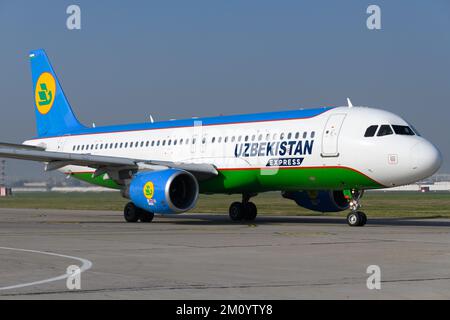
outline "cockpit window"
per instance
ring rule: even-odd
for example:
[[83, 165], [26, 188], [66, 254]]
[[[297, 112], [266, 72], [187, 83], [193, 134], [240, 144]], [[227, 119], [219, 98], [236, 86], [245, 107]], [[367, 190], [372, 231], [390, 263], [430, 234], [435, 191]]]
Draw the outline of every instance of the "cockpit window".
[[412, 129], [408, 126], [396, 125], [392, 125], [393, 128], [395, 133], [399, 135], [414, 135], [414, 133]]
[[388, 125], [381, 125], [379, 130], [377, 134], [377, 136], [382, 136], [389, 135], [393, 134], [393, 132], [390, 126]]
[[378, 125], [371, 125], [373, 126], [369, 126], [366, 131], [364, 135], [364, 137], [373, 137], [375, 134], [378, 127]]

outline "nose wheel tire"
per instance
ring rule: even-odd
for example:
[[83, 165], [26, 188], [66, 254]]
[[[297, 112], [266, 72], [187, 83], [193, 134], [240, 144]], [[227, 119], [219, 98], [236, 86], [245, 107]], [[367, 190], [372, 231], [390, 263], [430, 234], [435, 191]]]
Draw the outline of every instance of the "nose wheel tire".
[[347, 217], [347, 222], [349, 226], [363, 226], [365, 225], [367, 221], [367, 217], [364, 212], [358, 211], [354, 211], [356, 212], [350, 212]]
[[238, 202], [233, 202], [230, 206], [229, 211], [229, 215], [231, 220], [234, 221], [240, 221], [245, 220], [252, 221], [256, 218], [257, 214], [257, 208], [255, 204], [251, 202], [244, 203]]

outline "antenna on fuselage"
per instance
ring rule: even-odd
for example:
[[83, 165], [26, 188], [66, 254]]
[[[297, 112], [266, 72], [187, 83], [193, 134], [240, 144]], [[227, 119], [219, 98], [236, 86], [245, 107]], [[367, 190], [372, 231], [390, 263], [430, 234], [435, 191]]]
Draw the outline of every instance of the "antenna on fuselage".
[[347, 98], [348, 107], [351, 108], [353, 107], [353, 105], [350, 99], [351, 98]]

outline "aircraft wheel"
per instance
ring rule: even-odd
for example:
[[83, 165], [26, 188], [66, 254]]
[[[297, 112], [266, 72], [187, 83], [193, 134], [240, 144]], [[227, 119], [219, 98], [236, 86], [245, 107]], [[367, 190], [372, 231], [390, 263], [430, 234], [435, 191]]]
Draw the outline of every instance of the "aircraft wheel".
[[229, 210], [229, 216], [232, 221], [239, 221], [243, 219], [244, 217], [244, 207], [241, 202], [234, 202], [230, 205]]
[[360, 213], [362, 218], [362, 222], [361, 226], [364, 226], [367, 222], [367, 217], [365, 213], [363, 212], [358, 212]]
[[247, 220], [254, 221], [257, 215], [257, 209], [256, 205], [252, 202], [249, 202], [244, 205], [243, 204], [244, 210], [244, 219]]
[[139, 218], [140, 222], [147, 223], [153, 222], [152, 221], [154, 217], [154, 214], [155, 213], [144, 210], [141, 209], [139, 213]]
[[349, 226], [363, 226], [367, 222], [367, 218], [365, 214], [364, 213], [359, 211], [354, 211], [356, 212], [350, 212], [347, 217], [347, 222]]
[[132, 202], [128, 202], [130, 203], [127, 203], [124, 209], [124, 217], [127, 222], [137, 222], [139, 219], [139, 208], [137, 208]]

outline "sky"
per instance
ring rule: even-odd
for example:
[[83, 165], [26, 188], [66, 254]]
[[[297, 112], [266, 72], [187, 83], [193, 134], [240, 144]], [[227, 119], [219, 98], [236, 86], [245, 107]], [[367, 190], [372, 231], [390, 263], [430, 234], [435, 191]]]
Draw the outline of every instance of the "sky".
[[[83, 124], [104, 125], [147, 121], [150, 114], [157, 120], [202, 116], [311, 108], [323, 106], [346, 105], [346, 98], [350, 97], [354, 105], [377, 107], [399, 114], [416, 127], [424, 137], [436, 144], [444, 156], [444, 164], [439, 172], [450, 172], [450, 144], [448, 124], [450, 117], [450, 0], [345, 1], [323, 0], [299, 1], [234, 0], [94, 1], [42, 1], [0, 0], [0, 38], [2, 43], [0, 57], [0, 141], [18, 143], [36, 135], [28, 51], [44, 47], [49, 56], [75, 113]], [[7, 160], [8, 179], [39, 179], [47, 177], [41, 164]], [[66, 8], [73, 3], [81, 8], [81, 30], [68, 30]], [[373, 3], [381, 8], [381, 30], [368, 30], [366, 8]]]

